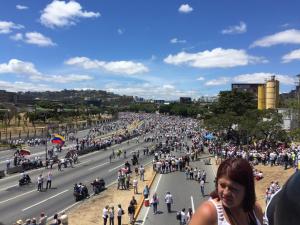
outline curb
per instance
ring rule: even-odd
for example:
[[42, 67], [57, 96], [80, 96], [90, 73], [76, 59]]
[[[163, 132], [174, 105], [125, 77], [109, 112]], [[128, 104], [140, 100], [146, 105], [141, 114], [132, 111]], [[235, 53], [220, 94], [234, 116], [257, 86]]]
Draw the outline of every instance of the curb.
[[[135, 222], [138, 217], [141, 210], [143, 206], [144, 200], [144, 196], [142, 196], [142, 198], [137, 207], [134, 217], [133, 222], [134, 220], [134, 224]], [[156, 177], [157, 173], [158, 172], [154, 171], [155, 172], [153, 176], [148, 185], [149, 186], [149, 190], [150, 189]]]

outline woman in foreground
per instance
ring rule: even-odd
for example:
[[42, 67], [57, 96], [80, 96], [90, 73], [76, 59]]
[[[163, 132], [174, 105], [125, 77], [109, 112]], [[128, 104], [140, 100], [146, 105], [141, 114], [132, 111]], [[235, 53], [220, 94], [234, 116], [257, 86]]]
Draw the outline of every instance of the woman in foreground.
[[189, 225], [263, 225], [263, 213], [261, 207], [256, 202], [253, 172], [249, 162], [241, 158], [234, 158], [232, 159], [227, 159], [221, 163], [218, 169], [216, 179], [216, 190], [211, 194], [211, 198], [203, 203], [197, 210], [193, 216]]

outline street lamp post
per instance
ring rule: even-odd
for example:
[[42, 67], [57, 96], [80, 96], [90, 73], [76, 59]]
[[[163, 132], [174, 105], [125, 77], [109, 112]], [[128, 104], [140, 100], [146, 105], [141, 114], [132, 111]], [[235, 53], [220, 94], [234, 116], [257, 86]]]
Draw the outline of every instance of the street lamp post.
[[45, 138], [46, 136], [45, 141], [45, 167], [47, 166], [48, 156], [48, 148], [47, 150], [48, 145], [47, 147], [48, 137], [49, 127], [48, 127], [46, 115], [45, 116]]

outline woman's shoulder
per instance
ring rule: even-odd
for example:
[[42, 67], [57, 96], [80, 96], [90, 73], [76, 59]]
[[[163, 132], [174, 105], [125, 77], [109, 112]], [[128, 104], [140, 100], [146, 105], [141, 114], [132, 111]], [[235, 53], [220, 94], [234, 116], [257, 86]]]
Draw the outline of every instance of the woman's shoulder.
[[259, 223], [263, 224], [263, 220], [264, 214], [262, 208], [257, 201], [254, 206], [254, 211], [256, 218], [261, 222]]
[[206, 201], [199, 206], [192, 218], [190, 225], [209, 225], [216, 224], [217, 222], [217, 215], [216, 208], [214, 204], [216, 203], [217, 205], [217, 201], [216, 199], [212, 199], [207, 201]]

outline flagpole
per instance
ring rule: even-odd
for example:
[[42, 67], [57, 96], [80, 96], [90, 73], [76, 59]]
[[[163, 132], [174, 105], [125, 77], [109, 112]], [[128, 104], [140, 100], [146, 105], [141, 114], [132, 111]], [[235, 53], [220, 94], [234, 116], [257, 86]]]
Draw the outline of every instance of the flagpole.
[[47, 165], [47, 159], [48, 161], [47, 156], [48, 158], [47, 151], [47, 144], [48, 130], [48, 124], [46, 124], [46, 130], [45, 134], [46, 132], [46, 137], [45, 150], [45, 158], [46, 162], [45, 165]]

